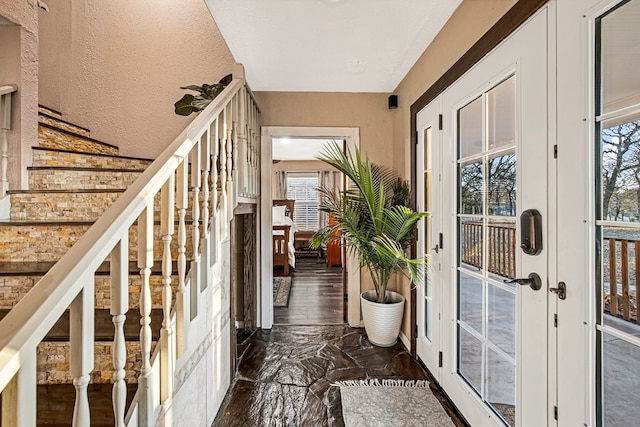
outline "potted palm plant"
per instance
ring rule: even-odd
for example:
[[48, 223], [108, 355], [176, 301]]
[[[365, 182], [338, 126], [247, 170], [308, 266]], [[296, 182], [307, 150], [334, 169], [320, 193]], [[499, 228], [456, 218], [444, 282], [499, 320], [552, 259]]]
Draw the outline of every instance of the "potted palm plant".
[[340, 146], [334, 143], [327, 147], [318, 158], [344, 174], [352, 184], [343, 193], [321, 187], [318, 191], [324, 196], [319, 208], [333, 217], [334, 221], [314, 234], [311, 244], [316, 248], [327, 241], [339, 239], [349, 252], [357, 257], [361, 266], [370, 272], [375, 289], [361, 293], [361, 301], [364, 325], [369, 341], [377, 346], [391, 346], [395, 344], [400, 330], [405, 300], [402, 295], [387, 289], [390, 279], [398, 273], [406, 274], [415, 284], [421, 279], [420, 269], [425, 266], [425, 259], [409, 259], [405, 253], [411, 243], [419, 220], [427, 214], [415, 212], [410, 206], [410, 192], [408, 183], [391, 170], [362, 158], [359, 150], [344, 152]]

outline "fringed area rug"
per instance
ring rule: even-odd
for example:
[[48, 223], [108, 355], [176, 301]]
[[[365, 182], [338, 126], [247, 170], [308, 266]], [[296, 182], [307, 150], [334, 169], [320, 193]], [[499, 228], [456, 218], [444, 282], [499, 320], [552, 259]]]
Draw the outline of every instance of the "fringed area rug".
[[273, 277], [273, 307], [287, 307], [289, 303], [289, 298], [291, 289], [292, 279], [289, 275], [288, 277]]
[[336, 384], [340, 387], [344, 422], [346, 427], [376, 427], [380, 426], [427, 427], [454, 426], [452, 421], [430, 390], [428, 381], [420, 380], [387, 380], [370, 379], [367, 380], [343, 381]]

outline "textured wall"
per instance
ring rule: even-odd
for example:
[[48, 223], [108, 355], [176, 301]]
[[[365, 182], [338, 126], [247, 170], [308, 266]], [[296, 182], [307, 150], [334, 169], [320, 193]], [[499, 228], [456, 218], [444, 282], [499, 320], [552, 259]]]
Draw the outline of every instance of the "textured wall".
[[12, 123], [13, 130], [8, 134], [9, 146], [9, 181], [10, 189], [26, 188], [27, 182], [26, 168], [30, 159], [30, 147], [36, 143], [37, 139], [38, 66], [38, 14], [35, 0], [0, 0], [0, 85], [17, 83], [19, 90], [14, 96]]
[[[518, 1], [514, 0], [464, 0], [431, 44], [425, 51], [395, 91], [398, 96], [399, 102], [398, 109], [393, 111], [393, 136], [394, 146], [402, 151], [393, 157], [394, 167], [399, 171], [403, 171], [407, 178], [410, 174], [410, 106], [439, 78]], [[407, 297], [411, 294], [408, 282], [400, 277], [395, 286]], [[402, 329], [405, 336], [410, 337], [410, 318], [406, 310]], [[407, 301], [407, 311], [409, 307], [409, 301]]]
[[92, 137], [119, 146], [122, 154], [154, 158], [186, 127], [195, 116], [184, 118], [173, 114], [173, 103], [185, 93], [179, 86], [215, 82], [230, 72], [234, 61], [207, 8], [202, 0], [168, 0], [160, 2], [150, 0], [72, 1], [49, 0], [50, 13], [41, 13], [40, 37], [43, 41], [41, 75], [41, 103], [61, 111], [64, 118], [90, 129]]
[[373, 162], [384, 164], [392, 166], [391, 160], [395, 152], [391, 139], [392, 125], [390, 112], [387, 108], [387, 95], [375, 93], [342, 93], [308, 92], [257, 92], [256, 96], [262, 112], [261, 121], [262, 126], [308, 126], [360, 127], [360, 144], [362, 151], [368, 155]]

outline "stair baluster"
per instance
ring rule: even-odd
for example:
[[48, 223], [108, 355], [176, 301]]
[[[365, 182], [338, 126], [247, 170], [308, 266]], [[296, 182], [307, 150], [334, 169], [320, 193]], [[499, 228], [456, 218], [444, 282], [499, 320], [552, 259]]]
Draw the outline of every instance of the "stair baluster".
[[202, 226], [200, 249], [202, 256], [201, 271], [201, 284], [200, 291], [204, 291], [210, 282], [211, 276], [210, 272], [209, 231], [209, 186], [210, 164], [211, 160], [210, 151], [210, 132], [206, 131], [201, 138], [200, 144], [201, 150], [201, 160], [202, 190], [201, 194], [202, 212], [201, 218]]
[[211, 265], [212, 267], [217, 258], [217, 239], [220, 234], [218, 213], [219, 211], [219, 192], [218, 188], [220, 171], [218, 163], [219, 159], [220, 136], [219, 129], [219, 116], [212, 124], [210, 128], [211, 138], [212, 165], [211, 188], [211, 221], [212, 235], [210, 239], [210, 247]]
[[162, 295], [162, 303], [163, 315], [162, 328], [160, 334], [160, 344], [161, 388], [160, 392], [161, 402], [172, 396], [173, 392], [174, 362], [175, 357], [174, 350], [174, 343], [173, 328], [171, 319], [172, 291], [171, 285], [172, 267], [171, 242], [174, 231], [174, 213], [175, 205], [174, 201], [175, 189], [175, 179], [172, 174], [161, 189], [161, 233], [163, 244], [162, 271], [163, 278]]
[[227, 171], [227, 157], [226, 153], [228, 133], [227, 132], [227, 107], [225, 107], [221, 115], [222, 120], [218, 119], [219, 125], [220, 145], [220, 151], [219, 155], [220, 167], [219, 173], [220, 177], [220, 206], [218, 207], [219, 215], [219, 221], [221, 226], [220, 235], [220, 240], [224, 241], [227, 237], [225, 224], [227, 223]]
[[2, 391], [0, 402], [2, 406], [2, 416], [0, 422], [0, 426], [8, 427], [36, 426], [36, 422], [37, 406], [34, 397], [37, 393], [37, 359], [36, 348], [24, 352], [21, 358], [21, 367]]
[[190, 306], [186, 286], [186, 213], [188, 205], [188, 167], [186, 161], [182, 161], [176, 171], [177, 189], [176, 203], [178, 215], [178, 256], [177, 260], [178, 276], [178, 288], [176, 296], [176, 307], [177, 321], [176, 326], [177, 332], [177, 356], [179, 357], [186, 351], [187, 345], [188, 328], [190, 317]]
[[[234, 193], [233, 173], [235, 166], [233, 158], [234, 152], [234, 140], [235, 136], [234, 129], [233, 100], [228, 107], [230, 113], [225, 117], [226, 121], [227, 138], [226, 141], [226, 151], [227, 159], [226, 166], [227, 180], [225, 189], [226, 197], [226, 221], [231, 221], [233, 214], [233, 208], [232, 204], [233, 200], [230, 200]], [[230, 237], [227, 233], [225, 236]]]
[[90, 381], [90, 374], [94, 366], [94, 283], [95, 279], [93, 274], [87, 274], [80, 280], [85, 283], [82, 290], [76, 297], [70, 306], [70, 372], [76, 392], [72, 424], [73, 427], [82, 427], [90, 425], [90, 413], [87, 387]]
[[142, 359], [142, 366], [140, 375], [138, 379], [139, 407], [139, 423], [144, 426], [149, 425], [152, 418], [151, 414], [153, 408], [151, 386], [151, 374], [152, 368], [150, 359], [151, 355], [152, 334], [151, 327], [151, 316], [152, 302], [150, 284], [150, 276], [153, 263], [153, 237], [154, 211], [152, 198], [138, 218], [138, 266], [142, 280], [140, 288], [140, 296], [139, 307], [141, 318], [140, 343]]
[[192, 198], [192, 233], [193, 255], [191, 263], [191, 315], [193, 319], [198, 313], [199, 288], [201, 279], [200, 260], [199, 254], [200, 254], [199, 246], [200, 242], [200, 213], [199, 196], [201, 185], [201, 158], [200, 139], [194, 146], [190, 154], [191, 158], [191, 176]]
[[113, 380], [112, 399], [115, 423], [116, 427], [125, 427], [125, 414], [127, 387], [125, 380], [126, 346], [124, 330], [124, 325], [129, 305], [128, 285], [129, 267], [128, 234], [111, 251], [110, 264], [111, 287], [110, 292], [111, 297], [110, 306], [110, 312], [115, 329], [112, 353], [112, 360], [114, 369]]

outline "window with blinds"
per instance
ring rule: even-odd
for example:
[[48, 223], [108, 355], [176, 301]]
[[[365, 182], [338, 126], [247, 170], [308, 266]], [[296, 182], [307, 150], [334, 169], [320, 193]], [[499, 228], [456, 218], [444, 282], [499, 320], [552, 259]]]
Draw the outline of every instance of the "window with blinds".
[[297, 231], [317, 231], [319, 227], [319, 197], [317, 189], [319, 186], [319, 178], [317, 173], [294, 173], [290, 172], [287, 176], [287, 199], [295, 199], [294, 218], [293, 218]]

